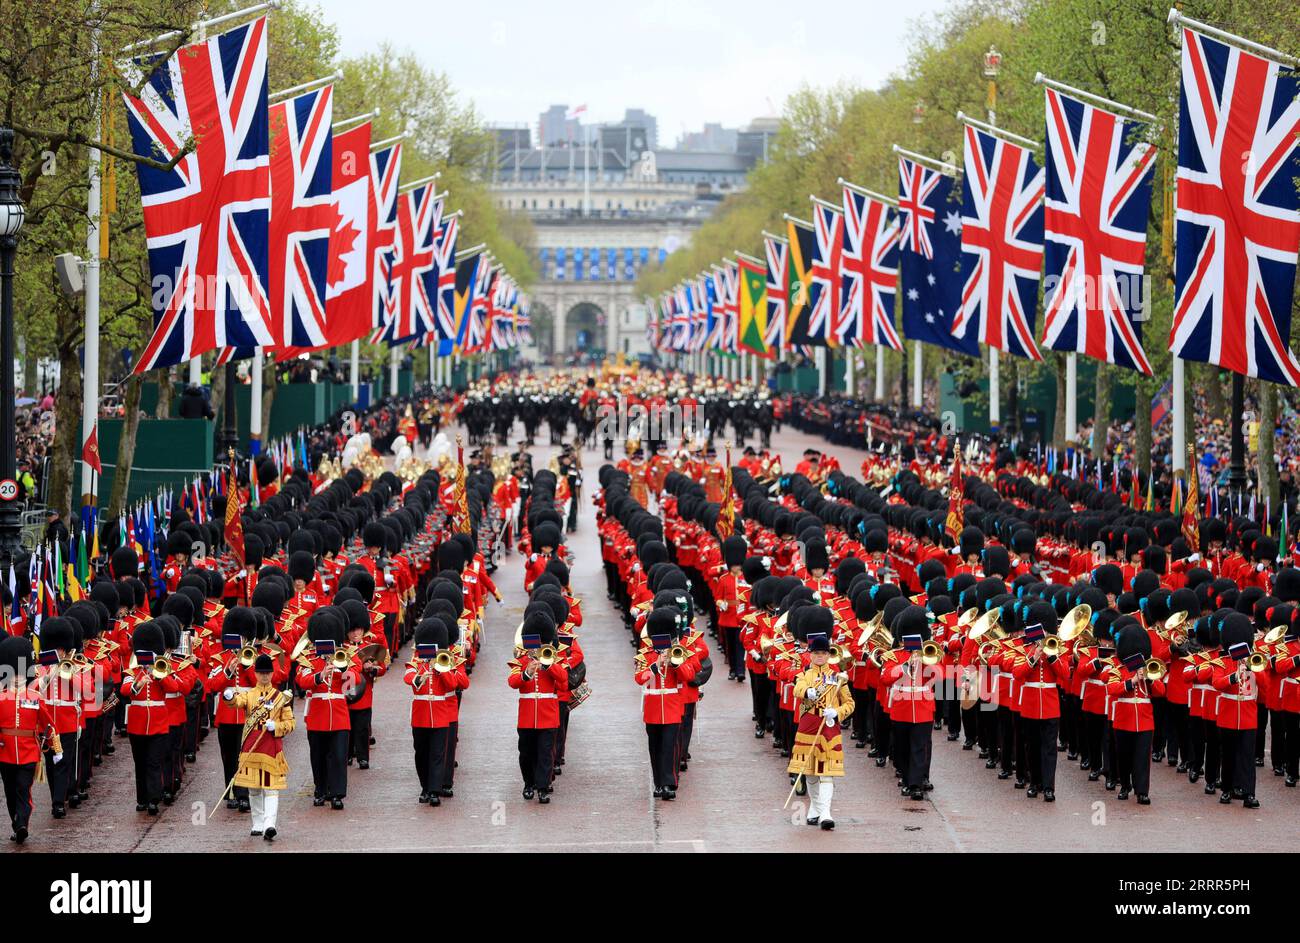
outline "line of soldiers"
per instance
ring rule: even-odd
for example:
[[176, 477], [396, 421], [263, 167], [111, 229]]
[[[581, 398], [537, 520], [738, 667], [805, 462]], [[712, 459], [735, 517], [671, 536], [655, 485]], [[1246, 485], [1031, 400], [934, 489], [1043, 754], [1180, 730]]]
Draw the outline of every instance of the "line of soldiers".
[[[13, 669], [0, 699], [0, 761], [15, 841], [26, 840], [32, 806], [30, 783], [43, 775], [49, 780], [53, 816], [58, 820], [88, 800], [92, 775], [123, 739], [131, 745], [138, 811], [153, 816], [175, 801], [203, 743], [214, 729], [224, 772], [226, 808], [253, 815], [252, 833], [271, 841], [277, 833], [277, 791], [284, 788], [288, 770], [282, 739], [295, 728], [292, 700], [305, 697], [304, 721], [311, 759], [315, 805], [343, 809], [349, 766], [369, 767], [373, 689], [405, 641], [438, 646], [431, 663], [417, 654], [404, 676], [413, 693], [412, 726], [422, 800], [434, 804], [451, 794], [456, 729], [453, 703], [426, 716], [424, 709], [445, 687], [438, 651], [451, 655], [460, 695], [476, 657], [487, 595], [500, 599], [477, 541], [496, 486], [490, 468], [474, 466], [461, 484], [459, 466], [445, 457], [436, 471], [406, 453], [396, 473], [385, 470], [366, 433], [347, 440], [348, 469], [326, 453], [317, 472], [288, 467], [267, 477], [258, 463], [261, 505], [251, 504], [247, 480], [208, 497], [196, 521], [177, 504], [159, 549], [164, 551], [157, 596], [151, 600], [137, 546], [116, 546], [118, 534], [106, 531], [107, 561], [84, 598], [42, 621], [38, 630], [0, 641], [0, 661]], [[226, 503], [239, 500], [243, 559], [224, 540]]]

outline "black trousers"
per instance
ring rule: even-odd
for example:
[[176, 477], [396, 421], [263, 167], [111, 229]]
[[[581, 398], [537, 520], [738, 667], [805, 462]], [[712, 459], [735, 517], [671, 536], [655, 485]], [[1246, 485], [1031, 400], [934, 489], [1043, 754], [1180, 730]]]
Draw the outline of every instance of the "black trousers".
[[372, 707], [363, 709], [353, 709], [349, 711], [350, 723], [348, 757], [369, 762], [370, 754], [369, 742], [372, 716]]
[[890, 747], [892, 723], [883, 703], [877, 698], [874, 705], [873, 716], [874, 737], [873, 748], [881, 756], [891, 756]]
[[665, 788], [677, 788], [677, 752], [680, 724], [655, 724], [647, 723], [646, 726], [653, 781], [656, 789]]
[[975, 706], [961, 710], [962, 720], [962, 726], [965, 731], [964, 743], [971, 744], [978, 743], [982, 750], [987, 745], [983, 742], [980, 731], [981, 717], [980, 702], [976, 701]]
[[942, 703], [943, 717], [946, 724], [948, 735], [952, 737], [960, 736], [962, 725], [962, 713], [959, 696], [953, 696], [945, 699]]
[[550, 791], [553, 774], [555, 751], [555, 744], [558, 728], [533, 729], [517, 728], [520, 768], [525, 788]]
[[[458, 721], [449, 723], [448, 730], [447, 758], [444, 765], [443, 776], [443, 788], [452, 790], [456, 763], [456, 755], [458, 743]], [[456, 696], [460, 697], [461, 692], [459, 690]]]
[[730, 675], [743, 678], [746, 672], [745, 665], [746, 655], [740, 640], [740, 630], [739, 626], [725, 627]]
[[1121, 789], [1130, 788], [1139, 795], [1148, 795], [1150, 790], [1151, 746], [1153, 739], [1153, 731], [1131, 732], [1117, 729], [1113, 731], [1115, 746], [1115, 766], [1117, 778]]
[[980, 701], [977, 708], [979, 715], [977, 725], [979, 744], [982, 750], [988, 752], [990, 758], [996, 760], [998, 756], [998, 710], [993, 701]]
[[0, 763], [0, 782], [2, 782], [11, 824], [14, 829], [27, 826], [32, 810], [31, 788], [35, 777], [36, 763], [20, 764]]
[[1189, 706], [1166, 702], [1165, 748], [1167, 759], [1186, 762], [1188, 758], [1188, 746]]
[[560, 702], [560, 727], [558, 728], [555, 753], [555, 766], [563, 765], [567, 743], [567, 735], [571, 710], [568, 703]]
[[1060, 697], [1061, 712], [1059, 734], [1060, 739], [1071, 755], [1079, 755], [1082, 751], [1081, 718], [1081, 708], [1079, 698], [1073, 695], [1062, 693]]
[[332, 731], [307, 731], [314, 785], [314, 797], [318, 799], [345, 798], [347, 791], [347, 753], [350, 730]]
[[891, 725], [893, 739], [896, 745], [896, 757], [902, 777], [902, 784], [910, 789], [918, 789], [929, 780], [931, 763], [933, 726], [932, 722], [921, 722], [917, 723], [893, 721]]
[[412, 728], [416, 770], [422, 794], [438, 791], [443, 788], [448, 777], [446, 771], [449, 764], [449, 744], [452, 739], [450, 727], [430, 728], [418, 728]]
[[196, 753], [198, 748], [200, 724], [201, 717], [206, 713], [206, 702], [202, 702], [191, 707], [187, 705], [186, 721], [183, 738], [183, 749], [186, 754]]
[[1300, 779], [1300, 713], [1289, 711], [1284, 711], [1279, 713], [1281, 722], [1285, 729], [1284, 741], [1285, 753], [1285, 774], [1292, 779]]
[[1284, 712], [1280, 710], [1270, 710], [1270, 726], [1271, 734], [1270, 739], [1271, 765], [1274, 770], [1282, 770], [1285, 764], [1287, 745], [1287, 732]]
[[855, 709], [850, 721], [849, 730], [851, 739], [857, 742], [865, 742], [867, 729], [867, 716], [870, 712], [865, 691], [855, 687], [851, 687], [851, 694], [854, 700]]
[[1023, 736], [1027, 767], [1026, 774], [1030, 785], [1047, 790], [1054, 790], [1058, 748], [1059, 718], [1034, 719], [1021, 716], [1020, 721], [1021, 732]]
[[997, 711], [997, 722], [999, 759], [1001, 770], [1008, 772], [1014, 771], [1019, 772], [1017, 768], [1017, 756], [1015, 734], [1015, 716], [1008, 706], [998, 706]]
[[770, 713], [771, 684], [766, 674], [758, 674], [751, 670], [749, 674], [753, 719], [756, 727], [760, 727], [770, 731], [773, 727], [773, 720]]
[[[238, 768], [238, 759], [242, 742], [243, 723], [224, 723], [217, 726], [218, 744], [221, 756], [225, 783], [229, 783], [234, 777]], [[240, 801], [247, 801], [249, 796], [247, 787], [234, 786], [228, 796]]]
[[47, 778], [52, 805], [64, 805], [70, 790], [75, 788], [75, 774], [80, 748], [80, 733], [60, 734], [60, 739], [63, 752], [61, 761], [56, 764], [52, 751], [44, 755]]
[[170, 746], [168, 732], [150, 735], [136, 734], [128, 734], [131, 746], [135, 772], [136, 794], [137, 804], [157, 803], [161, 800], [163, 788], [163, 765]]
[[1245, 796], [1254, 796], [1256, 788], [1255, 746], [1256, 730], [1237, 730], [1220, 728], [1219, 733], [1221, 752], [1221, 776], [1219, 784], [1221, 789]]
[[1154, 752], [1164, 752], [1166, 744], [1167, 699], [1163, 697], [1152, 697], [1153, 733], [1152, 747]]
[[167, 751], [164, 761], [163, 768], [164, 790], [174, 794], [178, 792], [183, 781], [184, 765], [183, 747], [184, 731], [184, 724], [176, 724], [169, 728], [167, 735]]
[[693, 723], [695, 718], [697, 703], [689, 703], [684, 705], [682, 719], [679, 725], [680, 730], [679, 734], [678, 755], [679, 760], [684, 760], [688, 757], [693, 728]]
[[1268, 709], [1263, 701], [1256, 701], [1257, 725], [1255, 729], [1255, 750], [1254, 755], [1256, 760], [1262, 762], [1264, 758], [1267, 739], [1267, 730], [1269, 715]]
[[1107, 774], [1108, 778], [1111, 773], [1106, 764], [1106, 752], [1104, 747], [1106, 736], [1106, 718], [1104, 714], [1085, 711], [1081, 713], [1083, 724], [1083, 733], [1082, 752], [1084, 757], [1088, 759], [1090, 771]]
[[74, 782], [72, 788], [79, 792], [85, 791], [88, 786], [93, 765], [94, 744], [101, 731], [101, 717], [88, 717], [85, 721], [85, 727], [78, 736], [77, 745], [78, 758], [74, 774]]

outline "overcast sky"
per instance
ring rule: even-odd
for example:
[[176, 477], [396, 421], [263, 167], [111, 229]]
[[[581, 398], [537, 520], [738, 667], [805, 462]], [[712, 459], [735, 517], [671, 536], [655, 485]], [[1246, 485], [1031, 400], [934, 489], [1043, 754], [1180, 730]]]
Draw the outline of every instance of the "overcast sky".
[[431, 67], [444, 72], [488, 122], [536, 125], [538, 114], [551, 104], [587, 105], [586, 121], [618, 120], [626, 107], [643, 107], [658, 119], [660, 146], [672, 145], [684, 130], [697, 130], [708, 120], [735, 128], [758, 116], [779, 114], [784, 99], [801, 85], [827, 86], [841, 81], [874, 88], [904, 67], [909, 22], [945, 6], [943, 0], [744, 0], [641, 0], [583, 3], [540, 3], [535, 0], [487, 0], [431, 3], [419, 0], [316, 0], [326, 19], [338, 25], [344, 55], [369, 52], [386, 40], [399, 48], [411, 48]]

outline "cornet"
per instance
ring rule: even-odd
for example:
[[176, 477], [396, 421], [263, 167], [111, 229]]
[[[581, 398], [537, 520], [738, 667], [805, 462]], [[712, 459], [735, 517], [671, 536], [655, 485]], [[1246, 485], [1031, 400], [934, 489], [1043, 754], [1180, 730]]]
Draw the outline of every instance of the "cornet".
[[928, 666], [933, 666], [938, 664], [942, 659], [943, 653], [941, 647], [933, 641], [927, 640], [921, 646], [920, 653], [922, 664]]
[[1044, 640], [1042, 644], [1042, 650], [1045, 657], [1059, 657], [1063, 649], [1063, 643], [1058, 636], [1048, 635]]
[[1153, 657], [1146, 660], [1142, 669], [1142, 673], [1146, 680], [1152, 682], [1161, 680], [1168, 672], [1168, 668], [1163, 662], [1158, 659]]
[[670, 666], [680, 666], [689, 658], [691, 653], [684, 646], [674, 644], [667, 651], [667, 655]]

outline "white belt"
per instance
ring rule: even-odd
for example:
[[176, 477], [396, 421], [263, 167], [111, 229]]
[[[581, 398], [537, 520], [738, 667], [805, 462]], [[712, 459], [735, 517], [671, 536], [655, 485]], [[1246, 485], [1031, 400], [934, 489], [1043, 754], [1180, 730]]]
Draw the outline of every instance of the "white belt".
[[538, 692], [536, 693], [522, 693], [518, 696], [522, 699], [557, 699], [557, 693], [552, 693]]
[[1221, 698], [1237, 701], [1255, 701], [1256, 697], [1253, 695], [1244, 695], [1220, 693]]
[[309, 695], [309, 699], [333, 700], [345, 698], [343, 693], [313, 693]]
[[1215, 690], [1212, 685], [1204, 684], [1193, 684], [1193, 690], [1206, 691], [1212, 692]]
[[1113, 703], [1122, 704], [1150, 704], [1150, 698], [1119, 698]]
[[142, 701], [134, 700], [130, 702], [128, 706], [135, 707], [165, 707], [166, 705], [165, 701]]
[[80, 708], [81, 704], [79, 701], [58, 700], [53, 699], [46, 701], [50, 706], [69, 707], [76, 707]]
[[1290, 683], [1295, 683], [1300, 684], [1300, 679], [1296, 678], [1289, 677], [1285, 677], [1281, 679], [1281, 684]]
[[656, 695], [665, 695], [678, 693], [679, 688], [675, 687], [670, 688], [649, 688], [643, 689], [643, 696]]
[[182, 697], [182, 694], [178, 692], [171, 692], [169, 693], [165, 693], [164, 697], [168, 700]]
[[1083, 687], [1093, 684], [1105, 686], [1105, 682], [1104, 682], [1099, 679], [1090, 678], [1083, 681]]
[[891, 691], [895, 691], [901, 693], [917, 693], [929, 690], [929, 685], [925, 686], [891, 686]]
[[413, 698], [414, 700], [425, 701], [443, 701], [451, 699], [456, 696], [453, 694], [435, 695], [429, 694], [416, 694]]
[[1042, 689], [1055, 688], [1057, 685], [1053, 682], [1022, 682], [1022, 688], [1033, 688]]

